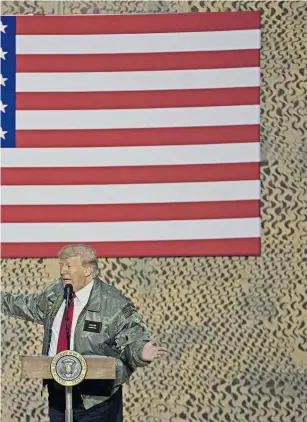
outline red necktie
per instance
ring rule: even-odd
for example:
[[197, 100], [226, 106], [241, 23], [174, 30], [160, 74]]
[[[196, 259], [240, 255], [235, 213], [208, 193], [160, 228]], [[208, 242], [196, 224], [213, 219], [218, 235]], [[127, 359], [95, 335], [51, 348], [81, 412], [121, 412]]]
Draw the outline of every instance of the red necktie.
[[[57, 349], [57, 353], [61, 352], [62, 351], [67, 350], [67, 345], [66, 329], [65, 310], [64, 311], [60, 329], [58, 340]], [[74, 300], [77, 294], [73, 293], [72, 299], [70, 303], [70, 305], [68, 309], [68, 322], [69, 332], [71, 336], [71, 329], [73, 316], [74, 306]], [[68, 349], [70, 349], [70, 345], [69, 347]]]

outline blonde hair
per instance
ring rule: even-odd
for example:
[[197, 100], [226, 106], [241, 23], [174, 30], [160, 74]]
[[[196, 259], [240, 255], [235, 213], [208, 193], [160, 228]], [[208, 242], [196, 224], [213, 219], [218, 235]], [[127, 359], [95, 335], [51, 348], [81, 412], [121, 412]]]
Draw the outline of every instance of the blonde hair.
[[77, 256], [80, 256], [81, 261], [83, 266], [88, 267], [89, 265], [92, 269], [94, 279], [99, 273], [98, 262], [96, 253], [95, 249], [87, 245], [83, 244], [72, 244], [63, 247], [60, 251], [58, 255], [58, 259], [66, 259]]

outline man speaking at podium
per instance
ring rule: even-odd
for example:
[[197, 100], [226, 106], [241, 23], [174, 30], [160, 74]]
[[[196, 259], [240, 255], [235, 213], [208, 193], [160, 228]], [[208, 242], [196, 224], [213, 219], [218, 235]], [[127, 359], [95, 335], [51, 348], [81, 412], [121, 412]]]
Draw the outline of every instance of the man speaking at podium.
[[[67, 349], [66, 332], [66, 322], [64, 317], [65, 301], [63, 296], [65, 285], [72, 284], [73, 294], [68, 311], [68, 326], [70, 337], [70, 349], [74, 350], [82, 355], [98, 355], [116, 358], [116, 380], [110, 387], [107, 381], [101, 380], [85, 380], [73, 389], [74, 421], [83, 422], [119, 422], [123, 421], [122, 402], [122, 385], [130, 376], [137, 367], [145, 366], [162, 356], [167, 352], [165, 348], [157, 346], [155, 341], [149, 339], [147, 329], [141, 317], [137, 312], [132, 302], [113, 286], [105, 283], [98, 278], [98, 263], [96, 254], [94, 249], [86, 245], [67, 245], [59, 252], [60, 268], [60, 279], [54, 283], [41, 293], [25, 295], [15, 295], [5, 292], [1, 294], [2, 312], [17, 317], [44, 325], [43, 354], [53, 356], [62, 351]], [[65, 389], [53, 380], [48, 380], [49, 406], [49, 416], [51, 422], [64, 422], [65, 414]]]

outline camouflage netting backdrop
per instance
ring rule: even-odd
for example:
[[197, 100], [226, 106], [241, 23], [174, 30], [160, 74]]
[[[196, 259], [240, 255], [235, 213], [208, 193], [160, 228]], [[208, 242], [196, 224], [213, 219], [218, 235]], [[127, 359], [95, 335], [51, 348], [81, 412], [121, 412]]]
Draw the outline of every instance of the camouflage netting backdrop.
[[[306, 222], [307, 140], [307, 2], [248, 2], [108, 1], [39, 1], [31, 2], [3, 1], [2, 14], [20, 14], [41, 13], [50, 14], [195, 12], [212, 11], [262, 10], [262, 41], [261, 134], [263, 163], [261, 168], [262, 186], [262, 257], [163, 258], [129, 259], [99, 259], [102, 278], [115, 285], [132, 298], [153, 332], [158, 332], [161, 340], [170, 350], [169, 357], [137, 372], [125, 389], [125, 422], [194, 421], [243, 422], [307, 422], [307, 265], [306, 260], [307, 230]], [[2, 422], [47, 421], [46, 391], [41, 397], [41, 382], [20, 380], [19, 354], [40, 354], [43, 329], [30, 323], [5, 317], [2, 324]], [[34, 292], [42, 289], [58, 275], [57, 261], [53, 259], [5, 259], [2, 263], [2, 288], [14, 292]]]

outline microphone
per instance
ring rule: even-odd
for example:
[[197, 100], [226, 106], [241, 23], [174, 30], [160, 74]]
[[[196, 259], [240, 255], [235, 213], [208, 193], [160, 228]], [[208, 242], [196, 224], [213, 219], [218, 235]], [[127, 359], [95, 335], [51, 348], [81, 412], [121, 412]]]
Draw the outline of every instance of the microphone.
[[72, 299], [73, 293], [73, 288], [72, 284], [66, 284], [64, 287], [64, 299], [66, 303], [66, 306], [69, 307], [71, 299]]

